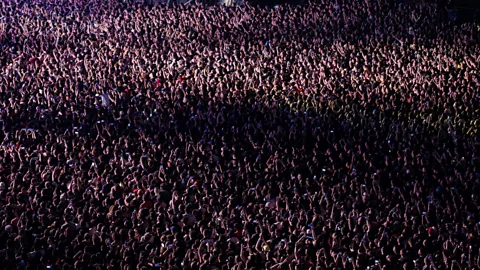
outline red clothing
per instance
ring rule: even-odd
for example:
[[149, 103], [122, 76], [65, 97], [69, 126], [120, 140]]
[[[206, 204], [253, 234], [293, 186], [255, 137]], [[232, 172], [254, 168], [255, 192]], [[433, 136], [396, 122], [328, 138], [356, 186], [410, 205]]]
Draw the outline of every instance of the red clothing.
[[150, 201], [147, 201], [145, 202], [140, 205], [140, 209], [148, 209], [152, 208], [153, 205], [152, 204]]

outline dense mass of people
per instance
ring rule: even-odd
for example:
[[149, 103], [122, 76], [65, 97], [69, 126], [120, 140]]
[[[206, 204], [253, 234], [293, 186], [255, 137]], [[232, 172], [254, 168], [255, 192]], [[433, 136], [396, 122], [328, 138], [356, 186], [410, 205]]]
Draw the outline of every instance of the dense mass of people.
[[82, 0], [4, 0], [0, 2], [0, 125], [0, 265], [6, 269], [472, 269], [480, 267], [480, 161], [476, 150], [480, 111], [480, 30], [475, 24], [454, 25], [438, 16], [441, 11], [434, 5], [382, 0], [319, 1], [305, 5], [276, 7], [179, 5], [135, 6], [124, 1]]

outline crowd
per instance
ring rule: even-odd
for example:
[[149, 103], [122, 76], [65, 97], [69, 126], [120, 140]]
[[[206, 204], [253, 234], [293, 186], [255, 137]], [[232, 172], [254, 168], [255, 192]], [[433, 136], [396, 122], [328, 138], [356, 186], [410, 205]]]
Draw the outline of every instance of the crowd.
[[162, 5], [146, 6], [111, 0], [1, 0], [0, 5], [0, 143], [0, 269], [200, 269], [204, 270], [361, 269], [474, 269], [480, 267], [480, 164], [477, 141], [480, 112], [480, 28], [474, 24], [454, 25], [438, 15], [442, 12], [436, 5], [384, 0], [324, 0], [298, 6], [255, 7], [245, 6]]

